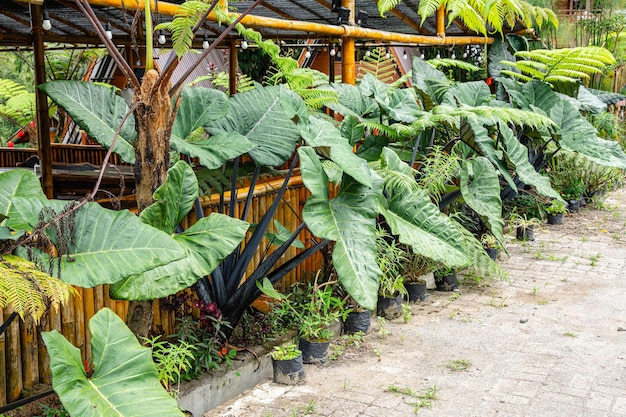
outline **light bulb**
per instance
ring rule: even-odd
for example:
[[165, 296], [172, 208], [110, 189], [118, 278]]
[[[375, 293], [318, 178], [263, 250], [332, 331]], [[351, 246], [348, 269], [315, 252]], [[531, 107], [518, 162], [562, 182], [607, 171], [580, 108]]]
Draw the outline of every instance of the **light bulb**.
[[207, 49], [209, 48], [209, 41], [205, 39], [206, 40], [203, 40], [202, 44], [202, 48], [206, 50]]
[[330, 49], [330, 56], [335, 56], [336, 54], [336, 50], [334, 46]]
[[341, 52], [339, 49], [336, 54], [336, 58], [339, 59], [341, 58]]
[[307, 50], [305, 54], [305, 58], [307, 59], [311, 57], [311, 52], [309, 48], [307, 48]]
[[368, 57], [371, 55], [371, 51], [369, 47], [366, 51], [365, 56], [369, 56]]
[[51, 22], [48, 15], [47, 11], [44, 10], [43, 15], [42, 28], [47, 31], [49, 31], [52, 27]]
[[385, 58], [388, 59], [390, 58], [390, 53], [389, 49], [386, 49]]
[[467, 58], [468, 56], [467, 52], [463, 53], [463, 58]]
[[408, 57], [406, 50], [404, 50], [403, 53], [403, 59], [407, 59]]
[[113, 37], [113, 35], [110, 26], [109, 22], [107, 22], [105, 26], [105, 35], [107, 39], [111, 40]]
[[423, 60], [425, 57], [424, 53], [421, 53], [420, 56], [421, 59]]
[[436, 59], [440, 59], [441, 57], [440, 53], [438, 52], [437, 51], [436, 58]]
[[456, 56], [454, 52], [453, 52], [451, 56], [451, 59], [454, 59], [452, 60], [456, 59]]
[[249, 45], [246, 39], [244, 38], [241, 43], [241, 48], [244, 50], [248, 49]]
[[162, 45], [166, 43], [166, 38], [165, 34], [161, 31], [159, 31], [158, 42], [158, 43]]

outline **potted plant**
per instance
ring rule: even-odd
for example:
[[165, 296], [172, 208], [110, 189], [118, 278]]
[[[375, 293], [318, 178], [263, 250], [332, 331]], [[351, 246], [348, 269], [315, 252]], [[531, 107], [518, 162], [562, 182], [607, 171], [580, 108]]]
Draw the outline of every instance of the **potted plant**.
[[402, 275], [404, 279], [404, 284], [406, 291], [406, 295], [409, 302], [422, 301], [426, 300], [427, 280], [429, 277], [434, 281], [433, 271], [436, 267], [437, 263], [431, 259], [419, 254], [415, 253], [408, 249], [406, 256], [406, 261], [403, 265]]
[[510, 223], [511, 227], [516, 229], [516, 239], [524, 241], [535, 241], [534, 232], [534, 226], [541, 224], [541, 219], [534, 217], [528, 217], [524, 215], [513, 214], [510, 219]]
[[458, 281], [455, 270], [453, 268], [445, 267], [435, 271], [434, 274], [435, 279], [436, 287], [438, 291], [455, 291], [458, 287]]
[[561, 200], [554, 199], [549, 206], [545, 207], [545, 210], [547, 214], [547, 220], [548, 224], [554, 225], [558, 225], [563, 223], [563, 219], [564, 215], [567, 211], [565, 204]]
[[481, 242], [487, 253], [492, 260], [496, 261], [498, 254], [499, 250], [502, 246], [498, 240], [493, 234], [489, 233], [484, 233], [481, 237]]
[[563, 197], [568, 203], [568, 210], [571, 212], [578, 212], [580, 207], [580, 203], [584, 190], [584, 186], [580, 178], [575, 178], [572, 182], [564, 186], [560, 191]]
[[403, 296], [407, 293], [404, 284], [404, 280], [401, 273], [402, 269], [402, 265], [406, 262], [405, 252], [397, 241], [385, 231], [380, 228], [376, 238], [377, 252], [376, 261], [382, 273], [380, 278], [378, 294], [377, 315], [387, 319], [394, 319], [402, 316], [402, 304]]
[[302, 352], [298, 349], [296, 345], [292, 343], [288, 343], [281, 346], [275, 346], [273, 350], [270, 354], [272, 360], [273, 372], [273, 379], [276, 383], [288, 385], [295, 385], [305, 380], [305, 370], [303, 364]]

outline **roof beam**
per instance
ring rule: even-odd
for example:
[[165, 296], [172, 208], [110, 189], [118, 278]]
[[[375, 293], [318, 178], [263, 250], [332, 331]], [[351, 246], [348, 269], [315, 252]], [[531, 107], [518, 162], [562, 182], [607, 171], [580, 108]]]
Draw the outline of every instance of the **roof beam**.
[[[344, 37], [359, 39], [365, 39], [421, 45], [456, 45], [492, 43], [494, 39], [482, 36], [448, 36], [443, 38], [434, 36], [403, 34], [344, 25], [339, 26], [299, 21], [288, 21], [281, 19], [263, 17], [251, 15], [247, 15], [240, 21], [244, 26], [282, 30], [300, 31], [304, 32], [315, 33], [321, 36]], [[114, 7], [121, 8], [123, 2], [126, 9], [144, 9], [144, 0], [88, 0], [92, 5]], [[174, 16], [179, 5], [160, 1], [159, 6], [159, 13]], [[218, 20], [213, 12], [207, 19], [214, 21]], [[234, 16], [239, 16], [233, 13]]]

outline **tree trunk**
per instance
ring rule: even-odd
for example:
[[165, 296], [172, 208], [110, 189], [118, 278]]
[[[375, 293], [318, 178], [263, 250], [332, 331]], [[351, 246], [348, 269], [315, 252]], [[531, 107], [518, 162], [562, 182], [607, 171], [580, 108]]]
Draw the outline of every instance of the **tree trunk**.
[[[136, 185], [136, 197], [139, 213], [153, 203], [153, 192], [165, 181], [169, 165], [170, 137], [173, 118], [172, 100], [168, 92], [171, 86], [170, 82], [157, 85], [158, 73], [154, 70], [148, 70], [142, 79], [141, 89], [135, 92], [133, 101], [140, 104], [135, 111], [135, 118], [137, 137], [135, 148], [136, 159], [134, 169]], [[146, 338], [152, 326], [153, 313], [152, 301], [130, 301], [126, 322], [135, 335]]]

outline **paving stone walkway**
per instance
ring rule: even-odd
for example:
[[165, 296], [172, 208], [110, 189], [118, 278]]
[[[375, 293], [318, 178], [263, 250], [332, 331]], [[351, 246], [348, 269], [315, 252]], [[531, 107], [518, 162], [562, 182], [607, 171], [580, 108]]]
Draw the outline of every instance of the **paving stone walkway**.
[[412, 305], [413, 317], [406, 323], [401, 319], [383, 323], [373, 318], [371, 331], [357, 347], [351, 345], [326, 366], [306, 366], [306, 384], [292, 387], [278, 385], [268, 381], [207, 413], [204, 417], [278, 417], [311, 415], [332, 416], [404, 417], [417, 414], [421, 416], [487, 417], [494, 416], [519, 417], [626, 417], [626, 189], [610, 193], [604, 203], [609, 209], [597, 210], [588, 206], [567, 217], [561, 226], [544, 225], [535, 231], [536, 241], [518, 242], [509, 237], [508, 254], [501, 255], [499, 262], [510, 274], [510, 282], [463, 283], [458, 293], [430, 292], [426, 301]]

